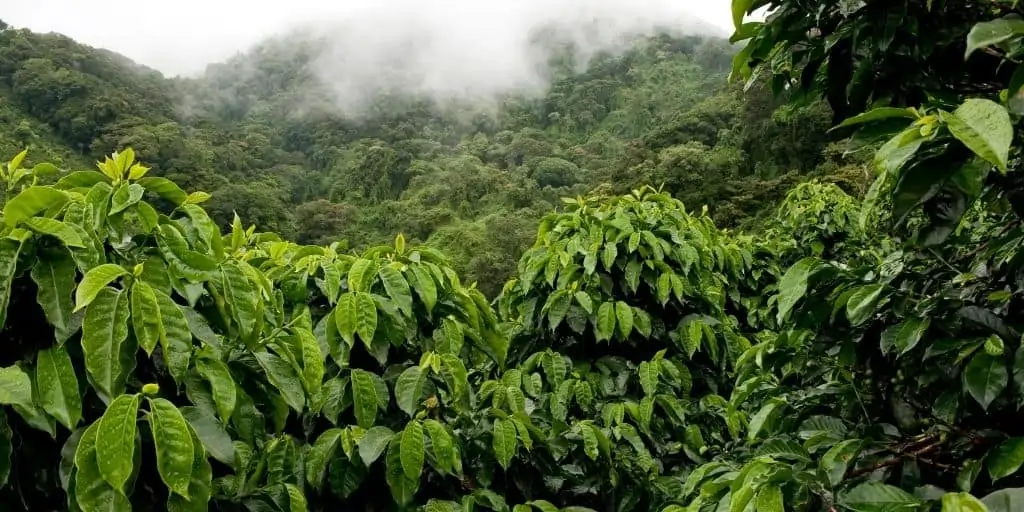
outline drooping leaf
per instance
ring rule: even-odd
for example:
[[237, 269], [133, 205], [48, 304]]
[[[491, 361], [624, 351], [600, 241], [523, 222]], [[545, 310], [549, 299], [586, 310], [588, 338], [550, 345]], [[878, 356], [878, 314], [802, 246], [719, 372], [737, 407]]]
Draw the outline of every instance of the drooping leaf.
[[36, 377], [36, 388], [39, 394], [39, 404], [45, 411], [70, 430], [74, 430], [82, 416], [82, 400], [74, 367], [66, 349], [62, 347], [53, 347], [37, 352]]
[[186, 317], [180, 306], [168, 295], [161, 291], [153, 289], [160, 314], [160, 319], [162, 327], [158, 332], [161, 336], [160, 341], [165, 363], [171, 375], [176, 382], [183, 382], [191, 360], [193, 347], [191, 330]]
[[416, 420], [412, 420], [406, 426], [401, 435], [401, 449], [400, 454], [401, 464], [407, 478], [411, 480], [419, 480], [422, 470], [424, 462], [425, 450], [424, 431], [422, 423]]
[[137, 433], [137, 420], [140, 397], [137, 393], [133, 395], [120, 395], [111, 402], [99, 421], [96, 444], [96, 453], [99, 469], [104, 478], [113, 488], [121, 490], [133, 472], [134, 464], [135, 441]]
[[130, 293], [131, 317], [134, 334], [140, 346], [150, 357], [160, 341], [166, 336], [162, 319], [160, 315], [160, 308], [153, 288], [146, 281], [138, 280], [133, 283]]
[[363, 341], [365, 345], [370, 346], [376, 332], [378, 324], [378, 316], [375, 302], [369, 293], [361, 292], [355, 294], [354, 306], [355, 312], [355, 330]]
[[393, 500], [400, 506], [407, 506], [413, 499], [419, 487], [419, 479], [412, 479], [408, 477], [402, 463], [401, 455], [402, 447], [399, 437], [389, 444], [386, 457], [386, 469], [385, 471], [386, 481], [391, 492]]
[[990, 477], [993, 482], [1011, 475], [1017, 472], [1024, 463], [1024, 437], [1015, 437], [1004, 441], [995, 448], [990, 451], [986, 459], [986, 464]]
[[884, 288], [883, 284], [862, 285], [855, 289], [848, 299], [846, 306], [846, 316], [852, 325], [859, 325], [874, 315], [879, 301]]
[[193, 453], [193, 463], [187, 492], [188, 498], [178, 494], [171, 494], [168, 499], [167, 506], [168, 512], [203, 512], [209, 510], [209, 502], [213, 494], [212, 467], [205, 454], [204, 445], [200, 440], [200, 434], [191, 427], [190, 432], [192, 437]]
[[3, 208], [4, 223], [9, 227], [15, 227], [25, 220], [38, 214], [60, 206], [68, 201], [68, 195], [60, 190], [46, 186], [32, 186], [25, 189], [7, 201]]
[[806, 258], [799, 261], [787, 270], [779, 282], [779, 290], [778, 311], [777, 316], [779, 323], [784, 320], [797, 302], [805, 295], [807, 289], [808, 279], [813, 272], [821, 263], [815, 258]]
[[354, 369], [351, 374], [352, 389], [354, 404], [354, 414], [360, 427], [367, 428], [373, 427], [376, 420], [378, 405], [378, 399], [373, 376], [364, 370]]
[[510, 466], [511, 461], [515, 454], [517, 445], [517, 438], [515, 425], [512, 420], [499, 418], [494, 421], [492, 433], [492, 447], [495, 457], [502, 468], [506, 469]]
[[268, 379], [275, 388], [280, 392], [283, 399], [287, 405], [297, 412], [301, 412], [305, 405], [305, 392], [301, 382], [293, 367], [280, 357], [269, 352], [260, 352], [256, 354], [257, 361], [266, 373]]
[[26, 407], [32, 407], [32, 387], [31, 378], [18, 366], [9, 366], [11, 367], [0, 368], [0, 404], [9, 405], [20, 405]]
[[47, 320], [54, 328], [54, 335], [58, 344], [63, 344], [79, 327], [74, 317], [72, 297], [75, 286], [76, 267], [74, 261], [68, 252], [62, 252], [58, 255], [41, 255], [39, 261], [31, 268], [31, 277], [37, 287], [37, 301], [43, 310]]
[[213, 398], [217, 408], [217, 412], [225, 424], [229, 421], [235, 409], [237, 393], [236, 385], [226, 364], [220, 360], [206, 357], [197, 359], [195, 363], [196, 370], [209, 382]]
[[87, 307], [82, 328], [82, 348], [85, 358], [86, 369], [92, 380], [93, 385], [101, 392], [112, 398], [118, 395], [123, 387], [122, 370], [119, 360], [119, 355], [128, 335], [129, 308], [127, 294], [104, 286]]
[[624, 302], [615, 302], [615, 312], [616, 322], [619, 332], [623, 339], [627, 339], [633, 328], [633, 312], [631, 307]]
[[1007, 17], [976, 23], [971, 29], [967, 36], [967, 45], [965, 58], [969, 57], [977, 50], [1002, 43], [1011, 39], [1024, 36], [1024, 20]]
[[610, 302], [606, 302], [601, 304], [598, 309], [596, 327], [597, 341], [610, 340], [615, 331], [616, 321], [616, 309], [614, 303]]
[[382, 265], [378, 272], [381, 280], [390, 299], [395, 302], [399, 310], [409, 316], [413, 316], [412, 301], [412, 293], [408, 282], [401, 272], [388, 265]]
[[189, 492], [193, 466], [196, 454], [192, 433], [186, 421], [176, 406], [163, 398], [150, 398], [148, 418], [157, 455], [157, 469], [162, 479], [171, 491], [185, 498], [190, 498]]
[[364, 465], [368, 467], [380, 457], [396, 434], [391, 429], [381, 426], [376, 426], [366, 430], [358, 444], [360, 457]]

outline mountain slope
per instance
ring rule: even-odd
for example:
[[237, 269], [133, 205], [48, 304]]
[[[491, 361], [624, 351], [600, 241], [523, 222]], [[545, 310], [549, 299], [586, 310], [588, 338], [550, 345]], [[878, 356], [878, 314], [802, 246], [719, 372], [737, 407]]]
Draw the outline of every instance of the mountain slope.
[[819, 171], [845, 165], [839, 159], [823, 155], [829, 111], [819, 104], [776, 110], [777, 103], [763, 90], [745, 94], [725, 84], [733, 50], [725, 40], [662, 36], [638, 39], [628, 50], [587, 59], [572, 45], [549, 45], [544, 73], [552, 82], [546, 94], [509, 94], [489, 100], [464, 101], [408, 92], [407, 84], [375, 91], [355, 109], [340, 98], [339, 84], [321, 71], [326, 41], [298, 34], [272, 39], [225, 63], [213, 65], [199, 79], [171, 80], [107, 51], [88, 48], [63, 36], [8, 29], [0, 32], [0, 102], [9, 119], [0, 136], [7, 154], [25, 144], [22, 120], [43, 134], [40, 144], [71, 166], [130, 145], [158, 173], [189, 187], [214, 193], [208, 207], [216, 222], [228, 225], [236, 212], [248, 222], [309, 244], [344, 239], [354, 248], [380, 244], [402, 231], [410, 241], [424, 241], [454, 256], [456, 268], [492, 296], [511, 273], [522, 251], [533, 242], [535, 221], [560, 205], [559, 198], [595, 190], [622, 192], [645, 183], [661, 185], [694, 209], [706, 205], [721, 224], [736, 225], [752, 220], [795, 183]]

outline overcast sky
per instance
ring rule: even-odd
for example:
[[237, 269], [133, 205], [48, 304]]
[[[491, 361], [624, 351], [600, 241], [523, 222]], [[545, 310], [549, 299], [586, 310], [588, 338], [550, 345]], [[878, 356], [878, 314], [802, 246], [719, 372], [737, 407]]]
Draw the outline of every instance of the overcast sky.
[[730, 0], [325, 0], [2, 0], [0, 18], [15, 27], [26, 27], [39, 32], [61, 32], [91, 46], [108, 48], [169, 74], [192, 74], [202, 71], [208, 63], [220, 61], [246, 49], [263, 38], [303, 23], [340, 21], [358, 24], [379, 38], [386, 39], [417, 24], [430, 23], [431, 32], [449, 35], [449, 40], [465, 47], [481, 44], [492, 48], [501, 46], [507, 38], [511, 45], [522, 38], [522, 32], [546, 22], [600, 18], [610, 20], [625, 30], [634, 31], [655, 23], [689, 25], [694, 17], [721, 29], [723, 33], [731, 32]]

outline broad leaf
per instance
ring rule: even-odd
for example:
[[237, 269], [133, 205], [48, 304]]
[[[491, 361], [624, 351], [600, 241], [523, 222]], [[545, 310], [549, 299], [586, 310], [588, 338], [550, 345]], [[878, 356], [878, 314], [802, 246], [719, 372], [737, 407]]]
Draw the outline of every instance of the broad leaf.
[[134, 454], [136, 446], [138, 409], [140, 404], [140, 395], [120, 395], [112, 401], [99, 421], [96, 444], [97, 461], [103, 478], [115, 489], [121, 490], [133, 472], [134, 466]]
[[45, 411], [70, 430], [74, 430], [82, 416], [82, 400], [78, 384], [78, 379], [70, 357], [65, 347], [54, 347], [40, 351], [37, 355], [36, 374], [36, 386], [39, 396], [39, 404]]
[[1007, 168], [1009, 149], [1013, 139], [1013, 127], [1009, 114], [1005, 108], [994, 102], [986, 99], [972, 98], [967, 100], [950, 115], [945, 118], [950, 131], [953, 135], [976, 154], [1005, 172]]
[[170, 402], [161, 398], [151, 398], [149, 401], [150, 411], [147, 417], [149, 421], [157, 457], [157, 469], [162, 479], [171, 491], [186, 498], [190, 498], [189, 491], [193, 465], [196, 459], [192, 433], [186, 421], [178, 409]]
[[983, 351], [975, 354], [964, 370], [963, 375], [964, 386], [971, 395], [981, 405], [983, 409], [987, 409], [992, 402], [1007, 387], [1008, 379], [1007, 369], [1002, 357], [992, 356]]

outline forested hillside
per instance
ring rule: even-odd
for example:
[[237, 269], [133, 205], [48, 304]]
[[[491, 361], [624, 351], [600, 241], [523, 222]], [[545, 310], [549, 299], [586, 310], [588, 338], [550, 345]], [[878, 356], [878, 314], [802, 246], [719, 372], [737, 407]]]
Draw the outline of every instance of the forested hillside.
[[543, 214], [561, 206], [558, 198], [596, 190], [619, 194], [642, 184], [660, 185], [689, 205], [708, 205], [711, 215], [723, 226], [738, 226], [771, 209], [792, 185], [814, 174], [840, 181], [851, 191], [864, 184], [864, 170], [842, 158], [840, 149], [826, 150], [829, 110], [819, 102], [796, 108], [771, 95], [760, 82], [747, 92], [726, 82], [733, 50], [724, 40], [664, 36], [637, 40], [632, 47], [582, 63], [573, 46], [548, 44], [550, 89], [546, 94], [511, 95], [484, 102], [450, 101], [440, 105], [435, 98], [383, 90], [356, 111], [341, 111], [333, 87], [313, 72], [325, 41], [296, 34], [272, 39], [228, 62], [212, 65], [201, 78], [170, 80], [108, 52], [82, 46], [62, 36], [9, 29], [0, 33], [0, 106], [5, 117], [0, 142], [7, 155], [32, 146], [32, 156], [79, 169], [109, 153], [131, 146], [153, 167], [153, 173], [213, 194], [208, 207], [215, 222], [227, 228], [235, 212], [259, 227], [308, 244], [344, 240], [354, 249], [385, 243], [400, 231], [412, 242], [424, 242], [450, 255], [457, 269], [493, 298], [534, 236], [534, 226]]

